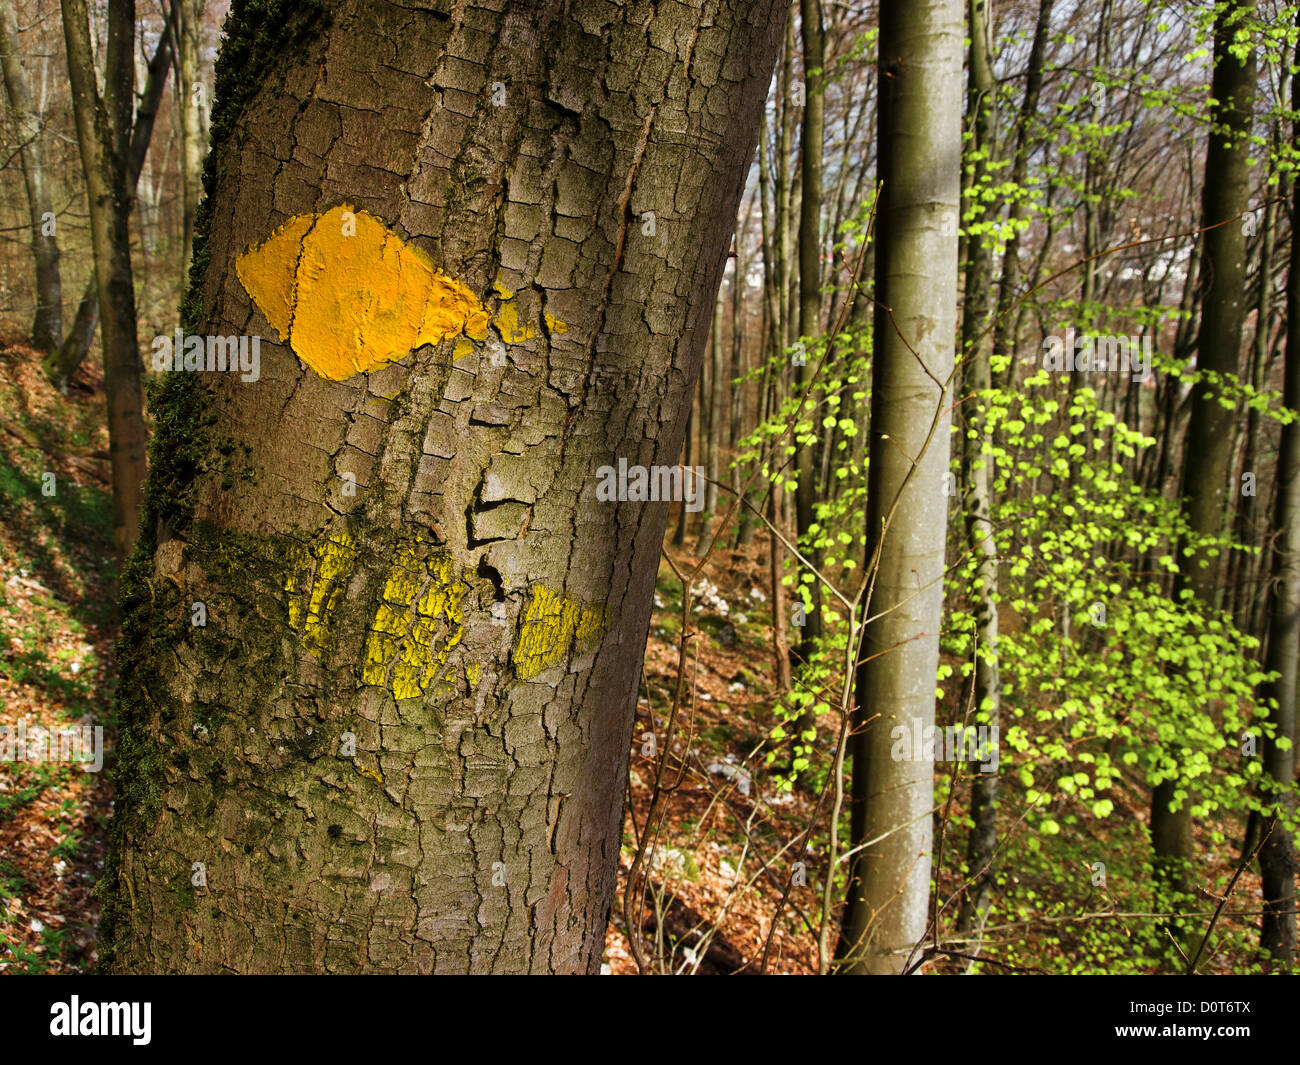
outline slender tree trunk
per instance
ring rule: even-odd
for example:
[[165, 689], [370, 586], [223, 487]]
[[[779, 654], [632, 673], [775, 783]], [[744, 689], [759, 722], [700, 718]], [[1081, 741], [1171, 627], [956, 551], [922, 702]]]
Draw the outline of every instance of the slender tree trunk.
[[[1255, 76], [1254, 47], [1243, 60], [1234, 51], [1236, 29], [1254, 12], [1254, 0], [1237, 0], [1221, 9], [1215, 23], [1211, 115], [1213, 126], [1207, 150], [1203, 190], [1204, 262], [1200, 328], [1197, 340], [1198, 369], [1220, 374], [1238, 374], [1245, 313], [1245, 241], [1241, 226], [1234, 221], [1249, 209], [1249, 158]], [[1185, 516], [1194, 534], [1221, 536], [1228, 516], [1227, 491], [1232, 459], [1232, 428], [1238, 412], [1223, 407], [1211, 381], [1198, 384], [1192, 403], [1181, 489]], [[1152, 789], [1151, 824], [1158, 903], [1166, 913], [1186, 907], [1193, 887], [1192, 796], [1177, 797], [1186, 787], [1177, 772]], [[1218, 605], [1220, 567], [1216, 559], [1200, 554], [1183, 559], [1178, 583], [1211, 611]], [[1189, 930], [1183, 922], [1174, 922], [1185, 936]]]
[[747, 370], [744, 355], [744, 317], [748, 264], [741, 241], [737, 239], [731, 295], [731, 347], [729, 359], [731, 398], [728, 428], [728, 456], [732, 463], [731, 480], [733, 491], [737, 493], [738, 506], [737, 515], [738, 522], [737, 545], [748, 545], [752, 540], [755, 516], [745, 502], [749, 496], [743, 489], [748, 476], [735, 461], [747, 424], [747, 398], [750, 392], [749, 383], [740, 383]]
[[[696, 411], [693, 405], [688, 404], [688, 408], [681, 458], [683, 485], [692, 465], [693, 457], [692, 445], [696, 418]], [[679, 549], [684, 548], [689, 516], [684, 500], [679, 507], [678, 521], [676, 525], [672, 539], [673, 546]]]
[[949, 458], [950, 399], [957, 297], [957, 236], [960, 194], [963, 9], [960, 0], [942, 0], [926, 5], [883, 5], [879, 39], [880, 107], [878, 153], [882, 198], [877, 218], [876, 299], [867, 530], [876, 567], [857, 672], [850, 845], [866, 845], [853, 862], [839, 958], [845, 972], [900, 972], [925, 930], [929, 893], [934, 786], [932, 758], [914, 756], [912, 737], [934, 723], [947, 504], [943, 484]]
[[720, 475], [720, 452], [722, 436], [723, 413], [728, 399], [722, 389], [723, 377], [722, 330], [722, 302], [721, 294], [714, 309], [707, 361], [708, 373], [707, 379], [709, 415], [708, 419], [706, 473], [708, 480], [700, 489], [704, 494], [704, 505], [695, 554], [702, 558], [710, 548], [713, 537], [711, 526], [718, 515], [718, 483]]
[[[974, 701], [978, 724], [1000, 725], [1000, 692], [998, 650], [998, 560], [991, 519], [992, 494], [990, 485], [992, 442], [984, 406], [991, 383], [988, 336], [991, 250], [978, 234], [969, 240], [962, 325], [962, 353], [966, 361], [963, 394], [970, 396], [963, 455], [965, 498], [963, 508], [968, 544], [977, 563], [972, 594], [976, 624], [976, 651]], [[973, 825], [967, 849], [970, 886], [963, 896], [957, 925], [964, 932], [981, 923], [990, 903], [993, 881], [992, 863], [997, 841], [996, 804], [998, 780], [996, 772], [975, 775], [972, 782], [971, 809]], [[984, 156], [991, 150], [990, 136], [995, 117], [995, 85], [989, 60], [991, 37], [989, 0], [969, 0], [971, 38], [967, 111], [971, 118], [970, 147], [974, 158], [973, 181], [977, 189], [988, 179]]]
[[[786, 294], [789, 282], [789, 213], [790, 188], [788, 158], [794, 41], [792, 8], [787, 20], [780, 81], [779, 108], [776, 117], [776, 157], [774, 166], [768, 167], [765, 151], [760, 157], [760, 184], [764, 183], [764, 175], [769, 173], [773, 188], [773, 214], [771, 230], [765, 225], [765, 284], [769, 305], [769, 342], [777, 371], [769, 363], [763, 379], [765, 420], [777, 417], [782, 409], [784, 374], [778, 370], [785, 365], [789, 340]], [[769, 481], [767, 509], [770, 547], [769, 559], [775, 683], [779, 692], [789, 690], [791, 679], [787, 634], [789, 620], [782, 581], [785, 552], [777, 533], [784, 526], [783, 471]], [[784, 456], [773, 450], [768, 468], [775, 473]], [[771, 253], [769, 270], [768, 249]]]
[[772, 483], [768, 497], [767, 517], [770, 524], [769, 537], [770, 541], [769, 568], [775, 678], [778, 693], [783, 693], [791, 688], [792, 674], [788, 645], [788, 605], [782, 581], [784, 556], [784, 549], [778, 538], [778, 533], [783, 527], [783, 491], [779, 480]]
[[113, 0], [109, 5], [104, 91], [101, 97], [94, 73], [86, 0], [61, 0], [69, 75], [91, 222], [91, 234], [99, 301], [103, 314], [104, 369], [113, 487], [113, 538], [119, 557], [126, 558], [136, 542], [142, 486], [146, 467], [142, 393], [129, 229], [132, 189], [128, 179], [128, 153], [133, 101], [134, 0]]
[[[1266, 668], [1280, 675], [1262, 694], [1271, 701], [1269, 717], [1276, 730], [1275, 738], [1263, 740], [1264, 771], [1280, 788], [1271, 798], [1275, 813], [1264, 821], [1265, 840], [1259, 855], [1265, 909], [1262, 920], [1261, 945], [1282, 970], [1290, 970], [1295, 964], [1297, 929], [1296, 896], [1296, 852], [1288, 824], [1294, 816], [1295, 751], [1298, 668], [1300, 664], [1300, 422], [1293, 421], [1283, 427], [1278, 463], [1275, 526], [1279, 532], [1273, 555], [1272, 606]], [[1300, 241], [1292, 233], [1287, 292], [1287, 339], [1283, 403], [1293, 411], [1300, 411]], [[1293, 219], [1300, 219], [1300, 181], [1292, 177]], [[1300, 108], [1300, 71], [1292, 79], [1292, 109]], [[1293, 124], [1293, 136], [1300, 139], [1300, 118]]]
[[[136, 108], [126, 160], [128, 187], [133, 194], [146, 159], [159, 104], [165, 87], [172, 54], [172, 28], [169, 20], [164, 27], [153, 56], [149, 62], [144, 90]], [[62, 345], [43, 362], [43, 368], [51, 382], [63, 390], [88, 353], [100, 316], [97, 276], [91, 274], [75, 313], [73, 328], [64, 339]]]
[[[1250, 385], [1260, 391], [1269, 378], [1275, 351], [1270, 341], [1272, 334], [1272, 276], [1276, 242], [1277, 203], [1270, 201], [1264, 206], [1260, 247], [1259, 283], [1257, 292], [1255, 333], [1250, 358]], [[1253, 405], [1247, 413], [1241, 464], [1233, 489], [1240, 503], [1235, 519], [1236, 538], [1242, 543], [1263, 539], [1258, 515], [1266, 510], [1258, 505], [1257, 495], [1246, 495], [1244, 491], [1244, 474], [1253, 472], [1259, 480], [1259, 447], [1261, 415]], [[1249, 628], [1258, 602], [1264, 569], [1268, 562], [1268, 552], [1235, 551], [1233, 560], [1236, 576], [1233, 586], [1233, 615], [1240, 629], [1262, 637], [1262, 633]], [[1277, 137], [1275, 128], [1273, 140], [1276, 151]]]
[[[1259, 391], [1267, 377], [1271, 311], [1271, 278], [1277, 206], [1271, 201], [1264, 208], [1260, 244], [1259, 282], [1255, 310], [1255, 333], [1248, 358], [1249, 366], [1248, 379], [1251, 387]], [[1234, 433], [1240, 436], [1240, 460], [1235, 467], [1230, 495], [1238, 501], [1233, 519], [1234, 540], [1245, 544], [1256, 538], [1256, 496], [1245, 492], [1245, 474], [1252, 473], [1258, 477], [1259, 412], [1253, 406], [1247, 411], [1244, 432], [1239, 424], [1234, 426]], [[1248, 627], [1255, 603], [1255, 589], [1258, 573], [1253, 569], [1252, 560], [1257, 553], [1244, 550], [1233, 550], [1228, 561], [1229, 577], [1227, 584], [1226, 612], [1232, 616], [1242, 631], [1251, 631]]]
[[62, 340], [62, 295], [59, 256], [52, 200], [47, 186], [41, 148], [41, 120], [32, 105], [29, 87], [20, 52], [19, 28], [12, 0], [0, 0], [0, 64], [19, 142], [18, 155], [26, 189], [31, 243], [35, 265], [35, 308], [31, 333], [33, 346], [44, 354], [56, 351]]
[[192, 335], [260, 334], [260, 374], [170, 373], [159, 387], [152, 481], [139, 549], [125, 578], [117, 808], [105, 877], [104, 966], [112, 972], [595, 972], [615, 888], [636, 687], [669, 505], [601, 491], [611, 466], [675, 465], [786, 9], [775, 2], [709, 11], [646, 2], [455, 6], [283, 3], [269, 24], [260, 4], [235, 0], [227, 25], [184, 330]]
[[176, 52], [176, 91], [181, 139], [182, 236], [181, 263], [181, 287], [184, 292], [192, 255], [194, 225], [202, 184], [203, 164], [207, 149], [206, 97], [200, 76], [201, 66], [202, 28], [205, 0], [179, 0], [172, 7], [177, 45]]
[[1010, 179], [1014, 194], [1007, 213], [1010, 232], [1003, 257], [998, 291], [997, 314], [994, 338], [994, 354], [1012, 360], [998, 380], [999, 387], [1014, 387], [1017, 379], [1015, 345], [1019, 332], [1017, 325], [1018, 317], [1014, 312], [1020, 282], [1021, 226], [1029, 212], [1025, 190], [1031, 151], [1031, 126], [1036, 117], [1041, 89], [1054, 0], [1040, 0], [1028, 66], [1025, 93], [1016, 124], [1016, 144]]
[[[801, 197], [798, 240], [799, 256], [799, 300], [798, 331], [810, 350], [821, 336], [821, 224], [823, 172], [824, 112], [824, 41], [821, 0], [801, 0], [801, 27], [804, 67], [805, 102], [801, 136]], [[815, 446], [796, 440], [797, 481], [795, 503], [797, 535], [803, 543], [803, 551], [815, 569], [821, 566], [821, 553], [809, 540], [815, 523], [814, 504], [817, 487]], [[808, 662], [823, 633], [821, 584], [815, 580], [809, 586], [812, 600], [798, 646], [798, 657]], [[814, 369], [809, 359], [795, 365], [795, 392], [801, 400]], [[814, 434], [821, 435], [816, 398], [808, 395], [803, 410], [814, 426]], [[805, 720], [800, 731], [809, 726]]]

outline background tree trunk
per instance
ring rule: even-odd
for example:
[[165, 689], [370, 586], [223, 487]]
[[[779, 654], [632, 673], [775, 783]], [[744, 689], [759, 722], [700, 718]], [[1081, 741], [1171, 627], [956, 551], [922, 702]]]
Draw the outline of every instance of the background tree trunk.
[[[1288, 790], [1295, 777], [1297, 673], [1300, 668], [1300, 422], [1293, 421], [1283, 427], [1278, 461], [1275, 527], [1279, 532], [1273, 555], [1272, 609], [1265, 668], [1281, 675], [1263, 691], [1265, 697], [1277, 700], [1269, 715], [1277, 734], [1263, 743], [1264, 768], [1268, 776]], [[1265, 839], [1259, 855], [1265, 911], [1262, 922], [1261, 945], [1285, 971], [1294, 966], [1297, 934], [1296, 895], [1296, 856], [1289, 823], [1294, 814], [1294, 795], [1286, 790], [1268, 797], [1280, 808], [1263, 824]], [[1300, 411], [1300, 241], [1292, 234], [1287, 291], [1287, 340], [1283, 404], [1292, 411]], [[1292, 79], [1292, 109], [1300, 108], [1300, 48], [1296, 49], [1298, 68]], [[1300, 219], [1300, 180], [1292, 177], [1293, 219]], [[1300, 117], [1293, 122], [1293, 135], [1300, 140]]]
[[134, 0], [114, 0], [109, 6], [104, 88], [102, 96], [96, 83], [86, 0], [62, 0], [65, 42], [80, 152], [85, 176], [99, 301], [103, 318], [104, 371], [113, 487], [113, 540], [119, 556], [125, 559], [137, 541], [139, 508], [146, 464], [141, 365], [137, 342], [136, 306], [131, 262], [129, 220], [132, 190], [128, 182], [127, 156], [134, 100]]
[[[804, 65], [805, 104], [801, 136], [801, 197], [799, 227], [799, 333], [806, 343], [821, 337], [821, 230], [824, 124], [824, 73], [825, 51], [820, 0], [801, 0], [801, 29]], [[815, 522], [814, 503], [816, 492], [816, 447], [796, 440], [797, 487], [795, 500], [797, 535], [805, 541], [804, 552], [815, 569], [820, 567], [822, 555], [806, 539]], [[801, 660], [808, 661], [823, 634], [821, 584], [815, 580], [809, 586], [812, 599], [797, 651]], [[810, 357], [806, 364], [795, 364], [796, 395], [803, 399], [807, 380], [811, 380], [815, 361]], [[809, 397], [802, 411], [813, 422], [814, 432], [820, 437], [815, 397]], [[815, 725], [815, 720], [805, 716], [799, 731]]]
[[[964, 395], [971, 396], [963, 443], [966, 534], [971, 553], [978, 559], [972, 596], [976, 621], [976, 655], [973, 702], [979, 724], [1000, 725], [1000, 689], [998, 655], [998, 558], [991, 517], [991, 469], [992, 439], [982, 405], [988, 402], [987, 392], [991, 387], [989, 298], [992, 264], [991, 249], [979, 233], [968, 238], [962, 337]], [[995, 772], [974, 775], [971, 787], [972, 829], [967, 848], [967, 865], [971, 883], [961, 902], [958, 928], [966, 932], [982, 921], [991, 897], [993, 881], [992, 863], [997, 841], [996, 806], [998, 779]], [[988, 0], [970, 0], [970, 54], [968, 92], [974, 186], [979, 190], [987, 180], [996, 89], [990, 64], [991, 26]]]
[[[145, 163], [159, 105], [164, 90], [173, 52], [171, 22], [167, 21], [148, 66], [144, 89], [136, 107], [126, 159], [127, 185], [132, 197]], [[96, 276], [92, 274], [87, 283], [76, 312], [73, 327], [58, 349], [43, 362], [43, 368], [52, 382], [63, 391], [89, 351], [100, 316], [100, 309]]]
[[1028, 65], [1025, 92], [1017, 120], [1015, 148], [1010, 180], [1014, 194], [1008, 209], [1008, 223], [1010, 231], [1002, 261], [1002, 269], [999, 281], [993, 354], [1012, 360], [996, 380], [1000, 387], [1015, 387], [1017, 376], [1015, 345], [1018, 334], [1015, 302], [1020, 295], [1021, 263], [1021, 226], [1028, 212], [1027, 196], [1023, 194], [1028, 176], [1029, 159], [1033, 149], [1032, 126], [1038, 111], [1054, 0], [1040, 0]]
[[[145, 534], [126, 580], [118, 806], [106, 878], [106, 967], [118, 972], [595, 972], [616, 879], [635, 694], [668, 504], [600, 502], [594, 490], [602, 465], [675, 465], [785, 13], [780, 2], [717, 11], [579, 0], [560, 9], [458, 7], [281, 4], [273, 21], [235, 0], [219, 65], [207, 193], [200, 208], [186, 332], [262, 335], [260, 380], [225, 374], [171, 374], [162, 386]], [[355, 226], [382, 224], [461, 285], [495, 322], [476, 339], [446, 337], [373, 372], [328, 381], [299, 361], [310, 316], [296, 307], [290, 350], [241, 285], [235, 259], [292, 218], [316, 215], [321, 240], [347, 241], [345, 210]], [[324, 282], [382, 284], [379, 268]], [[280, 56], [273, 70], [245, 71], [248, 56]], [[207, 626], [192, 625], [194, 602], [206, 604]], [[324, 335], [339, 335], [334, 315], [320, 316]]]
[[35, 308], [32, 327], [32, 343], [37, 350], [47, 353], [56, 351], [62, 340], [62, 290], [53, 207], [46, 180], [41, 149], [41, 122], [33, 108], [26, 75], [21, 58], [18, 22], [12, 0], [0, 0], [0, 63], [16, 129], [20, 140], [18, 154], [27, 194], [29, 222], [35, 267]]
[[192, 255], [194, 225], [202, 184], [203, 164], [207, 149], [207, 103], [200, 76], [204, 0], [177, 0], [171, 7], [176, 40], [176, 83], [181, 135], [182, 225], [181, 282], [184, 290]]
[[[1243, 60], [1233, 53], [1236, 29], [1255, 10], [1253, 0], [1225, 5], [1216, 16], [1210, 114], [1213, 126], [1207, 149], [1202, 207], [1204, 262], [1200, 328], [1197, 341], [1197, 369], [1230, 375], [1238, 373], [1245, 304], [1246, 255], [1242, 226], [1235, 221], [1249, 209], [1249, 152], [1255, 82], [1254, 50]], [[1198, 383], [1193, 397], [1181, 491], [1185, 515], [1193, 534], [1220, 536], [1227, 521], [1227, 489], [1232, 459], [1232, 430], [1238, 413], [1221, 405], [1212, 381]], [[1153, 789], [1150, 824], [1160, 905], [1167, 912], [1186, 905], [1192, 889], [1193, 846], [1190, 795], [1178, 796], [1187, 786], [1176, 770]], [[1202, 554], [1181, 558], [1179, 584], [1212, 610], [1219, 596], [1220, 559]]]

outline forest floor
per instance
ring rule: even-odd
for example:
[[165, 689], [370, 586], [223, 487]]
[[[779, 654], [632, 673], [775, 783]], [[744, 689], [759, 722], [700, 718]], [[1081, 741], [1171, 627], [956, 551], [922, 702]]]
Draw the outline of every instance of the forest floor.
[[[114, 579], [106, 431], [103, 427], [103, 395], [97, 367], [85, 366], [65, 397], [51, 387], [41, 370], [37, 353], [21, 345], [0, 343], [0, 711], [13, 751], [0, 750], [0, 757], [19, 757], [16, 740], [21, 737], [28, 752], [36, 754], [41, 730], [93, 740], [81, 748], [92, 754], [94, 732], [84, 733], [78, 726], [100, 727], [111, 742], [112, 663]], [[70, 758], [82, 751], [67, 750], [69, 761], [0, 762], [0, 972], [59, 973], [83, 971], [94, 963], [98, 906], [92, 889], [102, 870], [112, 790], [104, 772], [87, 772]]]
[[[679, 577], [695, 564], [693, 535], [674, 548], [669, 525], [640, 686], [618, 888], [606, 939], [603, 971], [625, 975], [639, 970], [627, 935], [629, 913], [640, 926], [642, 963], [649, 972], [815, 973], [828, 807], [820, 807], [817, 833], [805, 837], [836, 739], [833, 713], [821, 718], [813, 769], [789, 789], [768, 756], [789, 757], [785, 744], [772, 738], [778, 722], [765, 535], [743, 549], [719, 542], [696, 581], [685, 616]], [[80, 725], [103, 726], [112, 769], [114, 570], [102, 381], [95, 366], [83, 367], [66, 396], [50, 388], [30, 347], [0, 341], [0, 724], [31, 737]], [[1005, 771], [1000, 900], [982, 971], [1151, 972], [1138, 949], [1146, 900], [1146, 791], [1140, 781], [1127, 781], [1109, 793], [1117, 811], [1105, 823], [1079, 818], [1073, 831], [1047, 840], [1023, 829], [1024, 789]], [[98, 906], [92, 888], [102, 870], [112, 791], [109, 775], [64, 762], [14, 762], [0, 744], [0, 973], [83, 973], [95, 964]], [[1227, 916], [1220, 922], [1201, 971], [1249, 972], [1255, 918]], [[939, 882], [941, 897], [950, 900], [961, 886], [963, 788], [946, 818]], [[642, 855], [643, 891], [628, 904], [626, 886], [656, 793], [656, 765], [664, 764], [653, 837]], [[1233, 875], [1232, 843], [1208, 847], [1201, 882], [1220, 892]], [[1259, 909], [1259, 876], [1247, 870], [1227, 911]], [[925, 971], [962, 972], [970, 962], [957, 954], [928, 961]], [[1197, 832], [1229, 841], [1240, 836], [1240, 825], [1208, 823]], [[683, 677], [668, 759], [661, 756], [680, 671]], [[1104, 856], [1111, 883], [1097, 886], [1093, 858]], [[955, 690], [939, 710], [945, 721], [958, 713]]]

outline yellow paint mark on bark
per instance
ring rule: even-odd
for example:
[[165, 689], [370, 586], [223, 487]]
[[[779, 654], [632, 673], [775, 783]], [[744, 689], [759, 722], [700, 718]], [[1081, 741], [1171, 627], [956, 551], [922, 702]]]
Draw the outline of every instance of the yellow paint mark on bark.
[[235, 261], [239, 279], [273, 327], [303, 361], [327, 380], [344, 380], [407, 355], [411, 350], [464, 332], [483, 332], [489, 319], [480, 302], [464, 284], [438, 271], [426, 253], [403, 240], [374, 216], [343, 203], [319, 215], [294, 216], [263, 243], [251, 247]]
[[[343, 203], [321, 214], [294, 215], [265, 241], [251, 247], [235, 260], [240, 282], [281, 338], [310, 367], [324, 379], [339, 381], [379, 368], [421, 346], [463, 334], [452, 354], [457, 359], [474, 352], [473, 340], [486, 340], [489, 314], [468, 286], [438, 270], [426, 252], [402, 239], [375, 216]], [[496, 286], [501, 302], [495, 324], [508, 344], [534, 337], [532, 325], [520, 322], [512, 293], [500, 284]], [[550, 331], [567, 332], [565, 324], [545, 314]]]
[[[358, 550], [350, 533], [341, 532], [291, 553], [290, 565], [285, 585], [286, 591], [297, 593], [289, 600], [289, 618], [291, 627], [300, 632], [305, 650], [322, 662], [333, 647], [332, 621], [337, 604], [343, 592]], [[310, 568], [315, 559], [314, 573], [304, 608], [300, 592], [301, 578]]]
[[559, 594], [539, 582], [532, 586], [532, 597], [526, 610], [523, 625], [514, 652], [515, 670], [521, 679], [528, 680], [563, 660], [572, 649], [580, 653], [592, 650], [603, 634], [606, 622], [604, 606], [591, 604]]
[[[451, 555], [442, 552], [422, 561], [413, 546], [401, 547], [389, 571], [381, 602], [372, 623], [368, 639], [362, 679], [365, 683], [390, 687], [397, 699], [417, 698], [429, 688], [464, 635], [461, 606], [466, 587], [455, 574]], [[445, 680], [454, 683], [454, 673], [447, 673]]]
[[[527, 322], [521, 324], [515, 300], [515, 294], [498, 280], [493, 286], [501, 301], [494, 322], [505, 343], [517, 343], [533, 338], [537, 331]], [[568, 325], [545, 312], [543, 316], [549, 331], [561, 333], [567, 332]]]

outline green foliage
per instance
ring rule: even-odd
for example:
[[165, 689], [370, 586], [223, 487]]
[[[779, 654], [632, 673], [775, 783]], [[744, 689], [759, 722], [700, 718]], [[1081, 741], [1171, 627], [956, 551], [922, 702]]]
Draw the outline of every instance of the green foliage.
[[[1152, 444], [1098, 407], [1090, 389], [1078, 390], [1065, 410], [1051, 394], [1047, 374], [1039, 374], [1020, 393], [990, 392], [977, 400], [993, 431], [993, 445], [985, 452], [995, 469], [994, 535], [1004, 566], [998, 597], [1003, 629], [998, 649], [1003, 688], [1004, 772], [1014, 774], [1026, 790], [1030, 822], [1046, 835], [1110, 816], [1109, 789], [1124, 775], [1150, 787], [1175, 779], [1179, 802], [1190, 801], [1196, 819], [1253, 809], [1262, 771], [1258, 757], [1242, 757], [1241, 748], [1269, 728], [1255, 691], [1268, 677], [1257, 663], [1258, 640], [1237, 631], [1230, 618], [1176, 591], [1179, 551], [1228, 550], [1230, 542], [1193, 540], [1173, 502], [1151, 495], [1130, 481], [1121, 460]], [[953, 609], [945, 650], [973, 672], [975, 619], [968, 610]], [[952, 572], [949, 595], [955, 606], [975, 579], [975, 559], [966, 557]], [[1076, 440], [1086, 427], [1092, 431], [1091, 447]], [[1061, 414], [1069, 428], [1054, 429]]]

